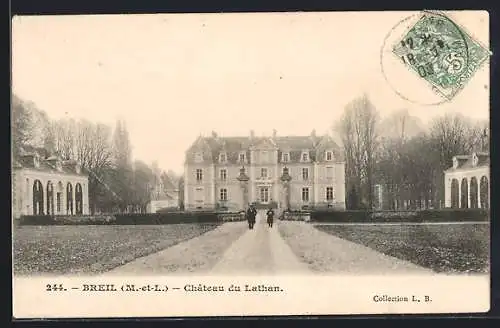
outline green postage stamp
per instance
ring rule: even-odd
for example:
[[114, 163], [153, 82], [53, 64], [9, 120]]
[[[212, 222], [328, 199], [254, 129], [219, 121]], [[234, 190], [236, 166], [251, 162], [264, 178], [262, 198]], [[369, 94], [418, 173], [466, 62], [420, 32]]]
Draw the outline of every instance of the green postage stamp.
[[393, 46], [392, 50], [402, 63], [407, 66], [425, 80], [431, 84], [434, 91], [448, 100], [452, 99], [463, 87], [491, 54], [489, 50], [480, 44], [449, 18], [442, 13], [424, 12], [415, 25]]

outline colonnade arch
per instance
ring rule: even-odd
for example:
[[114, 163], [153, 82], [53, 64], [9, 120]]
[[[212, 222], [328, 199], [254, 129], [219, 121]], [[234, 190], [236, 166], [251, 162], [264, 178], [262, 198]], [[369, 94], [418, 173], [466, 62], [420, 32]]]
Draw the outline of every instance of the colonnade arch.
[[480, 177], [474, 176], [470, 178], [465, 177], [461, 179], [453, 178], [451, 181], [450, 191], [451, 201], [451, 208], [489, 208], [490, 204], [489, 199], [489, 180], [487, 176], [484, 175]]

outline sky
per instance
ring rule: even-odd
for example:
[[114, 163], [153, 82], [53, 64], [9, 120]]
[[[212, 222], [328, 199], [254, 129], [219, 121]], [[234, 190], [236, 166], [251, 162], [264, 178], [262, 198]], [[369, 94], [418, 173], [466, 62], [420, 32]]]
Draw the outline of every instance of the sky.
[[[309, 135], [314, 128], [319, 135], [331, 132], [331, 127], [341, 115], [345, 105], [365, 92], [383, 117], [397, 110], [406, 109], [424, 122], [447, 112], [458, 112], [476, 119], [489, 119], [489, 65], [483, 66], [460, 93], [450, 101], [439, 105], [420, 105], [398, 96], [393, 88], [413, 84], [403, 82], [417, 79], [389, 69], [383, 73], [381, 55], [386, 39], [394, 27], [412, 12], [338, 12], [334, 13], [268, 13], [45, 16], [15, 17], [12, 22], [12, 91], [24, 100], [32, 101], [52, 119], [68, 117], [84, 118], [114, 126], [117, 119], [125, 119], [130, 135], [134, 158], [150, 163], [156, 160], [162, 169], [182, 173], [185, 151], [199, 135], [209, 135], [215, 130], [220, 136], [249, 135], [252, 129], [256, 135], [271, 135], [274, 128], [281, 135]], [[484, 44], [489, 44], [488, 17], [484, 12], [453, 12], [453, 17]]]

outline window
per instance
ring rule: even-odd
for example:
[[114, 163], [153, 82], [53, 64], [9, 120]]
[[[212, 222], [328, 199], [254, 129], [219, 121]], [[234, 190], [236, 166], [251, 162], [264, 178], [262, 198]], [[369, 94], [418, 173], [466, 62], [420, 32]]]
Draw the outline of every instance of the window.
[[309, 178], [309, 173], [308, 175], [309, 171], [308, 168], [302, 168], [302, 176], [303, 180], [308, 180]]
[[326, 154], [326, 161], [332, 161], [333, 159], [333, 152], [329, 151], [327, 151]]
[[62, 198], [61, 200], [62, 195], [61, 192], [57, 192], [59, 193], [56, 193], [56, 210], [58, 213], [61, 212], [61, 208]]
[[245, 154], [244, 153], [240, 153], [239, 156], [239, 161], [241, 162], [245, 162]]
[[333, 199], [333, 187], [327, 187], [326, 190], [326, 197], [327, 201], [332, 201]]
[[226, 155], [227, 154], [223, 153], [219, 155], [219, 158], [220, 162], [226, 162]]
[[302, 154], [302, 161], [305, 162], [309, 161], [309, 154], [305, 152], [303, 153]]
[[268, 177], [268, 173], [267, 168], [261, 168], [261, 178], [266, 178]]
[[264, 187], [260, 188], [260, 201], [264, 203], [270, 202], [269, 201], [269, 188], [267, 187]]
[[220, 180], [225, 181], [227, 180], [227, 170], [225, 169], [221, 169], [220, 172]]
[[73, 215], [73, 188], [71, 184], [68, 181], [67, 188], [66, 192], [67, 190], [66, 196], [67, 204], [66, 208], [67, 210], [67, 214], [69, 214]]
[[309, 188], [302, 188], [302, 201], [304, 202], [308, 202], [309, 200]]
[[220, 191], [220, 200], [223, 201], [227, 201], [227, 189], [225, 188], [221, 188]]
[[203, 173], [202, 169], [196, 169], [196, 179], [198, 182], [203, 180]]
[[326, 175], [327, 179], [332, 179], [333, 177], [333, 167], [326, 167]]
[[195, 162], [202, 162], [203, 160], [203, 154], [201, 153], [195, 153]]
[[289, 153], [283, 153], [282, 156], [282, 161], [285, 162], [289, 162]]

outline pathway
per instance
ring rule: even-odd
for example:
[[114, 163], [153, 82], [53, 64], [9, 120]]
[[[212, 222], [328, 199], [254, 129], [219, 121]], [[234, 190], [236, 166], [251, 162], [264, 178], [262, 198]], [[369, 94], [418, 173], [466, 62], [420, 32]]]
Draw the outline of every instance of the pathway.
[[265, 211], [259, 211], [257, 215], [256, 223], [253, 230], [249, 230], [241, 237], [227, 250], [222, 259], [210, 272], [217, 275], [236, 274], [249, 275], [262, 274], [266, 275], [279, 274], [308, 274], [309, 272], [307, 265], [299, 261], [290, 248], [279, 234], [276, 223], [272, 228], [268, 227], [265, 216]]

